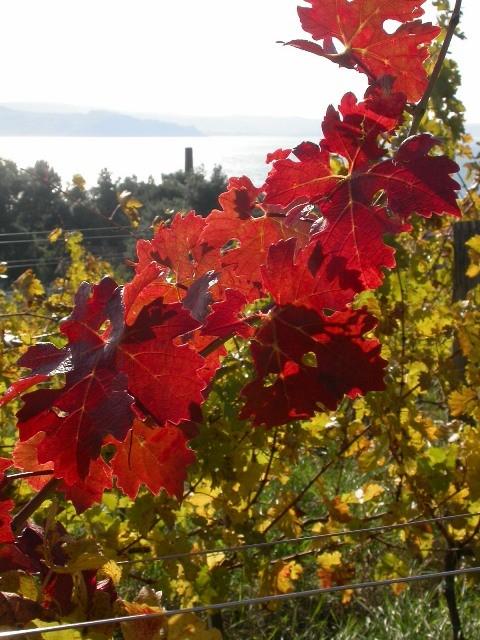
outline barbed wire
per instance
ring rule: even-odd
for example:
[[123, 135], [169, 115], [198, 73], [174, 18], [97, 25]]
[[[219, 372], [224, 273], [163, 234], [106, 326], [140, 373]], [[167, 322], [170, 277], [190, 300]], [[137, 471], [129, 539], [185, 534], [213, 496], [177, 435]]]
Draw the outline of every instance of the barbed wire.
[[122, 565], [144, 564], [146, 563], [180, 559], [189, 557], [213, 555], [221, 553], [225, 553], [242, 552], [251, 549], [257, 549], [266, 548], [282, 544], [296, 544], [307, 541], [312, 541], [336, 537], [346, 537], [351, 535], [370, 534], [405, 528], [415, 526], [420, 526], [437, 522], [446, 522], [463, 518], [480, 517], [480, 512], [473, 513], [465, 513], [425, 519], [412, 520], [407, 522], [381, 526], [315, 534], [293, 538], [288, 538], [270, 541], [240, 545], [188, 552], [175, 553], [158, 556], [132, 560], [121, 560], [116, 563]]
[[480, 573], [480, 566], [448, 571], [434, 572], [381, 580], [361, 582], [293, 592], [285, 594], [277, 594], [191, 607], [182, 609], [166, 610], [158, 613], [129, 615], [72, 623], [18, 630], [0, 632], [0, 638], [15, 638], [76, 629], [81, 629], [100, 626], [155, 619], [184, 614], [194, 614], [270, 603], [317, 596], [350, 590], [358, 590], [390, 586], [397, 584], [406, 584], [410, 583], [463, 575], [468, 575]]

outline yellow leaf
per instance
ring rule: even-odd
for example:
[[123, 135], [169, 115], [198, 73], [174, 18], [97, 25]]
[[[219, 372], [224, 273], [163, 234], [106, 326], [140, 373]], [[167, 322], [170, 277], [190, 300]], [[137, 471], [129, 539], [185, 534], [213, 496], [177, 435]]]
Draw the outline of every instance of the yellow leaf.
[[63, 542], [62, 549], [69, 559], [67, 566], [54, 566], [55, 573], [64, 573], [68, 574], [88, 570], [93, 570], [101, 567], [106, 564], [106, 559], [100, 546], [93, 540], [84, 539], [74, 540]]
[[294, 582], [300, 578], [303, 572], [303, 567], [294, 561], [291, 561], [287, 563], [282, 563], [276, 577], [276, 590], [280, 593], [287, 593], [294, 590]]
[[179, 614], [173, 616], [168, 619], [168, 640], [222, 640], [222, 635], [218, 629], [207, 629], [205, 623], [199, 618], [193, 614], [188, 614]]
[[343, 605], [347, 605], [350, 604], [354, 594], [354, 590], [350, 589], [346, 589], [342, 594], [342, 598], [341, 601]]
[[408, 585], [404, 583], [399, 583], [391, 585], [391, 589], [393, 593], [397, 596], [400, 596], [408, 587]]
[[220, 552], [213, 554], [209, 554], [206, 559], [207, 565], [210, 570], [219, 565], [225, 560], [225, 554]]
[[[82, 635], [80, 631], [70, 629], [63, 631], [58, 631], [45, 633], [44, 635], [36, 636], [37, 637], [46, 639], [48, 636], [48, 640], [82, 640]], [[35, 619], [31, 622], [33, 629], [39, 627], [47, 629], [49, 627], [58, 625], [58, 622], [45, 622], [39, 619]]]
[[118, 201], [123, 213], [127, 216], [129, 220], [131, 225], [135, 228], [139, 226], [140, 220], [140, 214], [139, 209], [143, 208], [143, 204], [137, 199], [128, 191], [124, 191], [118, 195]]
[[469, 415], [471, 411], [478, 406], [478, 400], [477, 392], [473, 389], [465, 387], [458, 391], [453, 391], [450, 395], [448, 403], [453, 416], [457, 417], [463, 414]]
[[51, 243], [55, 243], [61, 236], [63, 232], [64, 231], [60, 228], [55, 228], [49, 233], [48, 238], [49, 242]]
[[323, 553], [318, 556], [317, 561], [318, 565], [323, 569], [331, 571], [334, 567], [341, 566], [342, 562], [342, 555], [338, 550], [333, 552], [327, 552]]
[[21, 293], [27, 300], [31, 300], [36, 297], [40, 297], [45, 294], [45, 290], [41, 282], [35, 275], [32, 269], [28, 269], [20, 275], [13, 283], [13, 287]]
[[467, 276], [471, 278], [477, 277], [480, 273], [480, 235], [475, 235], [466, 242], [466, 244], [469, 248], [469, 252], [470, 264], [466, 272]]
[[122, 567], [112, 560], [111, 560], [106, 563], [102, 565], [97, 574], [97, 579], [100, 580], [108, 578], [112, 580], [112, 583], [116, 586], [119, 584], [122, 576]]
[[75, 187], [82, 191], [86, 190], [85, 189], [86, 181], [81, 174], [74, 174], [72, 178], [72, 182]]
[[351, 515], [348, 504], [347, 504], [338, 496], [328, 503], [328, 507], [329, 513], [333, 519], [339, 522], [345, 523], [351, 521]]
[[367, 502], [377, 497], [383, 493], [385, 489], [381, 485], [374, 483], [367, 483], [363, 488], [363, 502]]
[[465, 456], [466, 478], [473, 501], [480, 498], [480, 439], [476, 429], [469, 429], [465, 434], [464, 445], [466, 454]]
[[171, 635], [167, 634], [167, 620], [164, 615], [164, 608], [160, 605], [161, 596], [161, 592], [156, 592], [151, 589], [143, 587], [134, 602], [130, 602], [120, 599], [115, 602], [115, 609], [116, 615], [125, 615], [156, 614], [155, 618], [120, 623], [121, 628], [124, 640], [164, 640]]

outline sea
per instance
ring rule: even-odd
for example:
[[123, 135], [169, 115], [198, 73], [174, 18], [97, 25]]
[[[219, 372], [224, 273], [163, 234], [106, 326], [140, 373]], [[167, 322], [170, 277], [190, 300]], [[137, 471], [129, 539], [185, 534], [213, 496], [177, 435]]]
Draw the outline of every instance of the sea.
[[262, 184], [270, 168], [265, 162], [267, 154], [279, 148], [291, 148], [302, 142], [302, 138], [290, 136], [281, 137], [237, 136], [203, 136], [194, 137], [0, 137], [0, 158], [11, 160], [24, 169], [31, 167], [39, 160], [44, 160], [57, 172], [65, 186], [71, 183], [73, 175], [81, 174], [87, 182], [87, 187], [95, 186], [101, 169], [108, 169], [114, 179], [136, 176], [138, 180], [145, 181], [151, 176], [158, 184], [161, 180], [161, 176], [184, 168], [186, 147], [192, 147], [195, 168], [201, 168], [208, 177], [216, 165], [220, 165], [228, 177], [247, 175], [258, 187]]

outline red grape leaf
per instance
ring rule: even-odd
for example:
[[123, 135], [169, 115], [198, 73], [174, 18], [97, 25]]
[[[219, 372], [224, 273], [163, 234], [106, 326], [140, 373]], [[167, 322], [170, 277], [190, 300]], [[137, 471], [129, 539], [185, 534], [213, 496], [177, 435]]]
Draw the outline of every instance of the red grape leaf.
[[337, 256], [324, 257], [321, 243], [314, 240], [295, 255], [296, 239], [292, 238], [286, 241], [281, 241], [270, 247], [267, 262], [262, 271], [265, 288], [272, 296], [276, 304], [281, 305], [293, 304], [299, 306], [336, 310], [340, 310], [353, 300], [355, 294], [363, 289], [362, 284], [356, 271], [349, 271], [345, 264], [345, 258]]
[[246, 399], [246, 404], [241, 414], [243, 418], [251, 418], [256, 425], [276, 426], [295, 419], [306, 419], [322, 406], [335, 409], [346, 393], [351, 399], [370, 391], [384, 389], [383, 375], [386, 362], [380, 357], [380, 343], [376, 340], [362, 337], [375, 326], [375, 318], [363, 311], [350, 310], [326, 316], [316, 310], [288, 305], [274, 309], [269, 321], [258, 330], [251, 345], [252, 354], [258, 377], [246, 386], [242, 392]]
[[211, 314], [208, 316], [202, 329], [202, 334], [222, 338], [226, 338], [235, 334], [239, 335], [246, 339], [251, 335], [252, 329], [239, 315], [246, 304], [247, 300], [241, 292], [231, 289], [226, 289], [225, 294], [225, 300], [217, 302], [213, 305]]
[[430, 217], [432, 213], [439, 214], [445, 213], [455, 216], [460, 216], [460, 211], [456, 199], [456, 193], [461, 186], [449, 175], [459, 171], [459, 166], [453, 161], [445, 156], [436, 156], [428, 155], [429, 151], [440, 142], [429, 134], [421, 134], [404, 140], [393, 160], [388, 160], [374, 167], [368, 174], [376, 185], [381, 184], [387, 195], [389, 208], [396, 214], [404, 218], [408, 217], [414, 212], [425, 217]]
[[30, 375], [20, 379], [14, 383], [9, 387], [7, 391], [0, 400], [0, 406], [2, 406], [13, 400], [27, 390], [33, 386], [40, 383], [48, 380], [50, 376], [42, 375]]
[[[141, 265], [141, 270], [138, 264], [138, 268], [137, 272], [131, 281], [125, 284], [123, 292], [123, 297], [125, 308], [125, 322], [129, 327], [135, 322], [143, 308], [147, 306], [156, 300], [162, 299], [166, 302], [175, 302], [179, 300], [178, 290], [174, 284], [166, 280], [167, 268], [148, 258]], [[145, 243], [148, 241], [140, 241], [141, 242]]]
[[250, 302], [262, 295], [261, 265], [266, 259], [269, 246], [283, 237], [281, 225], [272, 218], [261, 214], [256, 200], [259, 192], [247, 178], [240, 178], [229, 182], [229, 190], [218, 198], [223, 210], [213, 210], [206, 219], [207, 223], [201, 237], [201, 242], [219, 253], [220, 258], [219, 279], [220, 284], [241, 292]]
[[[15, 539], [11, 528], [11, 519], [12, 521], [11, 512], [15, 505], [13, 501], [9, 499], [3, 499], [0, 494], [0, 543], [7, 543], [12, 541]], [[0, 490], [3, 490], [8, 482], [5, 478], [5, 471], [9, 468], [13, 466], [13, 461], [14, 460], [0, 457]]]
[[70, 384], [61, 390], [39, 390], [24, 396], [25, 405], [18, 414], [18, 425], [21, 440], [27, 440], [42, 430], [48, 436], [38, 445], [38, 460], [40, 464], [54, 461], [55, 476], [64, 479], [67, 484], [72, 485], [88, 475], [91, 461], [98, 458], [105, 437], [110, 434], [115, 434], [119, 437], [125, 437], [131, 423], [133, 398], [126, 392], [127, 380], [126, 375], [114, 372], [110, 369], [99, 367], [89, 371], [79, 380]]
[[0, 543], [6, 543], [11, 542], [15, 540], [11, 527], [12, 517], [11, 513], [15, 506], [13, 500], [7, 499], [0, 499]]
[[208, 314], [210, 306], [213, 300], [211, 290], [218, 282], [217, 274], [213, 271], [208, 271], [195, 280], [188, 288], [182, 301], [182, 306], [190, 311], [193, 318], [202, 323]]
[[72, 501], [78, 514], [81, 513], [92, 505], [101, 501], [104, 491], [112, 488], [113, 479], [111, 467], [100, 457], [91, 461], [88, 475], [84, 478], [79, 479], [72, 485], [67, 485], [63, 482], [59, 489], [64, 492], [66, 498]]
[[[434, 143], [431, 137], [424, 135], [407, 140], [400, 149], [395, 159], [378, 163], [378, 134], [388, 126], [393, 126], [394, 117], [390, 123], [380, 115], [375, 119], [372, 105], [386, 104], [388, 113], [395, 113], [395, 96], [392, 94], [393, 107], [376, 92], [358, 106], [350, 96], [342, 101], [343, 119], [331, 109], [327, 115], [326, 136], [319, 147], [312, 143], [303, 143], [292, 152], [298, 160], [286, 159], [276, 161], [265, 185], [265, 204], [288, 207], [289, 203], [302, 202], [318, 206], [320, 218], [312, 225], [311, 232], [321, 247], [323, 257], [342, 259], [338, 264], [350, 272], [357, 272], [364, 288], [374, 288], [380, 285], [383, 279], [382, 269], [395, 267], [394, 250], [383, 243], [384, 234], [396, 234], [409, 228], [404, 221], [407, 216], [417, 211], [423, 215], [447, 213], [459, 215], [455, 200], [458, 184], [448, 175], [457, 169], [457, 165], [445, 157], [433, 157], [426, 155]], [[330, 166], [331, 152], [340, 153], [343, 149], [346, 170], [335, 173]], [[390, 211], [384, 206], [374, 205], [376, 197], [383, 192], [386, 196]], [[324, 226], [317, 234], [317, 228], [323, 220]]]
[[[83, 479], [79, 479], [72, 485], [61, 484], [58, 490], [64, 492], [66, 497], [72, 501], [76, 509], [80, 513], [93, 504], [100, 501], [104, 491], [112, 486], [112, 473], [110, 468], [101, 457], [91, 461], [88, 475]], [[51, 461], [43, 464], [38, 463], [38, 450], [47, 435], [40, 431], [26, 441], [17, 441], [13, 453], [13, 459], [15, 466], [23, 471], [54, 471], [54, 465]], [[51, 476], [47, 474], [43, 476], [35, 476], [27, 479], [28, 484], [34, 489], [38, 491], [50, 480]]]
[[14, 466], [14, 459], [0, 457], [0, 490], [3, 489], [5, 482], [5, 471], [11, 467]]
[[[388, 216], [384, 208], [371, 206], [374, 189], [373, 181], [365, 182], [365, 174], [361, 172], [345, 176], [332, 174], [329, 165], [329, 154], [312, 143], [303, 143], [294, 152], [300, 161], [284, 160], [278, 161], [267, 179], [266, 190], [266, 201], [284, 204], [299, 197], [308, 198], [312, 204], [317, 204], [326, 223], [325, 228], [315, 235], [315, 239], [321, 247], [322, 255], [329, 259], [337, 258], [337, 266], [342, 266], [348, 273], [357, 272], [362, 284], [362, 288], [374, 288], [380, 285], [383, 280], [382, 267], [391, 268], [395, 266], [394, 250], [383, 243], [383, 236], [387, 233], [397, 233], [407, 228], [400, 221]], [[379, 183], [377, 191], [382, 188]]]
[[49, 377], [65, 372], [65, 384], [63, 388], [54, 390], [40, 390], [24, 396], [25, 405], [18, 414], [21, 440], [28, 440], [39, 432], [44, 432], [48, 435], [38, 445], [38, 464], [54, 462], [55, 475], [71, 485], [88, 475], [91, 460], [98, 458], [105, 435], [114, 434], [119, 438], [125, 437], [132, 420], [131, 406], [134, 400], [127, 392], [127, 379], [125, 374], [114, 370], [115, 348], [122, 336], [124, 328], [124, 309], [120, 290], [112, 279], [106, 277], [96, 287], [83, 282], [76, 295], [74, 308], [71, 315], [61, 324], [61, 331], [68, 339], [68, 346], [60, 350], [50, 345], [40, 345], [32, 348], [20, 361], [33, 369], [30, 381], [38, 374]]
[[[168, 421], [178, 423], [191, 417], [190, 411], [202, 402], [206, 376], [214, 373], [214, 362], [209, 362], [209, 372], [201, 370], [207, 363], [192, 347], [183, 343], [200, 325], [180, 303], [165, 305], [161, 299], [144, 307], [145, 298], [139, 305], [141, 311], [132, 315], [134, 322], [129, 328], [125, 326], [122, 293], [113, 281], [107, 278], [94, 287], [85, 283], [79, 288], [72, 313], [61, 325], [61, 330], [68, 339], [68, 346], [61, 350], [50, 347], [34, 348], [24, 359], [33, 369], [32, 374], [53, 375], [61, 371], [66, 373], [64, 387], [59, 389], [42, 389], [26, 395], [23, 407], [17, 415], [21, 441], [35, 439], [36, 457], [30, 450], [31, 466], [53, 463], [54, 475], [64, 480], [66, 492], [80, 510], [99, 497], [105, 488], [111, 486], [110, 468], [99, 458], [101, 448], [109, 435], [120, 441], [124, 440], [132, 424], [134, 399], [128, 392], [133, 393], [140, 410], [146, 410], [162, 424]], [[196, 311], [205, 303], [206, 291], [202, 281], [212, 274], [206, 274], [198, 279], [187, 292]], [[143, 290], [138, 283], [128, 291], [129, 310], [135, 305]], [[148, 277], [142, 282], [147, 284], [160, 274], [153, 262], [145, 268]]]
[[188, 448], [186, 438], [180, 428], [173, 426], [150, 428], [138, 420], [134, 420], [132, 429], [123, 443], [112, 441], [116, 447], [116, 452], [111, 461], [113, 472], [117, 479], [117, 486], [134, 500], [142, 483], [154, 494], [158, 494], [162, 488], [169, 494], [181, 499], [184, 491], [184, 482], [186, 478], [186, 467], [193, 463], [195, 459], [193, 451]]
[[52, 619], [41, 605], [35, 601], [15, 593], [4, 592], [0, 592], [0, 618], [2, 622], [2, 627], [17, 627], [17, 625], [25, 625], [35, 619], [48, 620]]
[[154, 237], [149, 244], [149, 251], [144, 240], [140, 246], [139, 259], [142, 255], [143, 264], [147, 260], [155, 260], [169, 268], [174, 276], [174, 283], [186, 288], [206, 272], [215, 269], [217, 265], [217, 256], [206, 250], [200, 239], [207, 220], [191, 211], [185, 216], [178, 215], [175, 216], [170, 226], [164, 225], [157, 227]]
[[[420, 100], [427, 85], [427, 77], [423, 64], [428, 55], [428, 46], [440, 32], [440, 28], [417, 20], [424, 12], [421, 7], [426, 0], [404, 0], [397, 2], [390, 0], [305, 0], [311, 7], [299, 7], [298, 11], [303, 29], [312, 35], [313, 39], [321, 42], [321, 44], [303, 40], [293, 40], [287, 44], [327, 58], [347, 68], [354, 68], [360, 72], [366, 73], [371, 82], [385, 76], [395, 77], [395, 89], [405, 94], [410, 102]], [[387, 33], [383, 27], [386, 20], [393, 20], [401, 23], [393, 33]], [[344, 52], [338, 52], [332, 39], [340, 41], [344, 48]]]
[[[187, 344], [175, 344], [173, 340], [194, 331], [201, 324], [193, 319], [190, 313], [178, 303], [166, 305], [160, 300], [143, 309], [136, 321], [131, 327], [127, 327], [122, 340], [117, 349], [116, 362], [118, 369], [128, 375], [128, 389], [140, 405], [148, 410], [160, 425], [168, 422], [177, 423], [190, 417], [189, 408], [192, 403], [199, 403], [203, 401], [202, 391], [205, 385], [198, 372], [204, 364], [204, 359]], [[114, 435], [120, 441], [126, 436], [126, 431], [121, 438]]]
[[[39, 471], [54, 471], [54, 466], [52, 461], [41, 464], [38, 461], [38, 447], [45, 437], [45, 432], [39, 431], [29, 439], [24, 441], [18, 440], [15, 444], [12, 456], [12, 459], [16, 467], [22, 471], [28, 471], [32, 472]], [[34, 489], [38, 491], [50, 480], [51, 476], [47, 474], [42, 476], [35, 476], [27, 479], [28, 484]]]
[[27, 368], [31, 369], [31, 373], [15, 382], [0, 399], [0, 406], [6, 404], [23, 393], [32, 386], [48, 380], [52, 376], [56, 374], [66, 373], [71, 367], [71, 360], [67, 351], [63, 349], [59, 349], [50, 343], [38, 343], [29, 348], [27, 352], [18, 360], [18, 365]]
[[348, 93], [344, 95], [337, 111], [330, 105], [322, 124], [322, 128], [325, 138], [321, 144], [322, 149], [331, 153], [338, 154], [347, 160], [350, 171], [357, 170], [361, 167], [378, 159], [384, 155], [384, 149], [378, 145], [379, 135], [394, 131], [400, 123], [405, 106], [405, 97], [399, 93], [391, 93], [388, 82], [381, 86], [371, 87], [365, 100], [359, 103], [353, 93]]
[[291, 149], [284, 149], [280, 148], [275, 151], [267, 154], [266, 159], [266, 163], [269, 164], [274, 161], [288, 158], [291, 152]]
[[[200, 329], [193, 333], [189, 341], [190, 346], [196, 351], [201, 354], [204, 360], [203, 365], [198, 371], [198, 374], [204, 382], [205, 390], [221, 365], [221, 361], [227, 353], [224, 345], [213, 341], [211, 335], [203, 335]], [[192, 414], [192, 419], [199, 406], [198, 404], [196, 410], [192, 404], [190, 411]]]
[[276, 161], [266, 180], [265, 189], [265, 204], [287, 206], [298, 200], [306, 202], [315, 202], [330, 191], [343, 180], [342, 176], [333, 174], [330, 167], [330, 154], [326, 151], [322, 151], [316, 143], [304, 142], [291, 151], [297, 160], [289, 158]]

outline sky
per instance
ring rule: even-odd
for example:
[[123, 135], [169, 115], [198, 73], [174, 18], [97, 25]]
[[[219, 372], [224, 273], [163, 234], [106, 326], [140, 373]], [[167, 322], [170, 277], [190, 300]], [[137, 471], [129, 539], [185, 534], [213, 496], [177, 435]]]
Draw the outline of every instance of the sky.
[[[329, 103], [336, 104], [347, 89], [362, 94], [366, 85], [362, 75], [349, 70], [343, 70], [328, 61], [292, 48], [279, 45], [276, 41], [304, 37], [296, 12], [297, 0], [135, 0], [83, 0], [79, 3], [69, 0], [2, 0], [0, 7], [2, 29], [0, 55], [3, 62], [0, 103], [15, 102], [58, 103], [113, 110], [130, 113], [212, 116], [240, 115], [321, 117]], [[480, 122], [480, 101], [477, 94], [479, 46], [476, 32], [480, 23], [480, 0], [464, 0], [464, 29], [469, 39], [455, 42], [452, 51], [460, 66], [464, 84], [460, 96], [466, 105], [468, 122]]]

